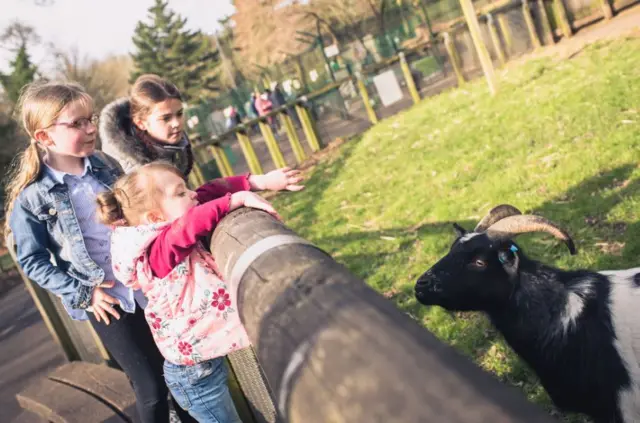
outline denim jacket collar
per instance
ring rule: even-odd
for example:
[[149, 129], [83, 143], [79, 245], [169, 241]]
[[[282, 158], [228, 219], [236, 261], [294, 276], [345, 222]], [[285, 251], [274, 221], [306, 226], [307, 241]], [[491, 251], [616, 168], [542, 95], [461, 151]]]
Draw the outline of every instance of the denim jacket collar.
[[[45, 163], [45, 170], [57, 183], [62, 184], [64, 183], [64, 177], [70, 173], [64, 171], [58, 170]], [[85, 176], [92, 168], [91, 163], [88, 157], [85, 157], [83, 161], [84, 161], [84, 166], [83, 173], [79, 176], [81, 177]]]
[[[58, 171], [52, 169], [49, 171], [44, 167], [47, 166], [43, 164], [43, 169], [41, 169], [41, 177], [39, 182], [46, 192], [50, 192], [55, 187], [64, 183], [61, 179], [63, 172]], [[102, 160], [95, 155], [92, 155], [85, 159], [85, 169], [92, 173], [100, 180], [100, 174], [104, 169], [109, 167]], [[57, 174], [53, 173], [57, 171]]]

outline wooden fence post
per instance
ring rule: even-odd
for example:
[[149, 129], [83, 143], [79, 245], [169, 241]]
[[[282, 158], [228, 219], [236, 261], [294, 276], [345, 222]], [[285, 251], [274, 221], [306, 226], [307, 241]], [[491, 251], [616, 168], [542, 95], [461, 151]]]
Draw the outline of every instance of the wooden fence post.
[[321, 147], [320, 146], [319, 140], [313, 124], [311, 120], [311, 117], [307, 109], [303, 106], [299, 104], [296, 104], [295, 108], [304, 131], [307, 142], [311, 148], [312, 151], [315, 152], [319, 151]]
[[555, 19], [560, 27], [565, 38], [570, 38], [572, 35], [572, 28], [567, 15], [563, 0], [553, 0], [553, 8]]
[[411, 74], [411, 70], [407, 61], [404, 52], [400, 52], [399, 55], [401, 67], [411, 96], [414, 103], [415, 104], [419, 103], [421, 99], [413, 78], [413, 75]]
[[477, 15], [471, 0], [460, 0], [460, 2], [467, 24], [470, 33], [481, 64], [482, 69], [484, 74], [491, 94], [494, 96], [497, 90], [496, 83], [495, 74], [492, 62], [481, 34]]
[[443, 35], [445, 47], [449, 56], [450, 60], [458, 81], [458, 86], [465, 84], [465, 79], [461, 69], [460, 60], [455, 44], [452, 38], [448, 32], [445, 32]]
[[361, 75], [357, 73], [356, 79], [357, 77], [357, 84], [369, 119], [372, 124], [377, 124], [379, 121], [375, 111], [371, 105], [369, 95]]
[[555, 41], [550, 22], [549, 17], [545, 5], [544, 0], [537, 0], [537, 4], [543, 29], [544, 30], [546, 42], [550, 45], [555, 43]]
[[259, 122], [260, 129], [269, 151], [274, 164], [276, 168], [281, 168], [287, 166], [283, 156], [276, 139], [270, 126], [267, 121], [263, 121], [262, 118]]
[[241, 147], [244, 156], [248, 166], [252, 173], [259, 175], [264, 173], [261, 164], [258, 159], [250, 139], [246, 132], [242, 130], [239, 130], [235, 133]]
[[513, 48], [513, 40], [512, 35], [507, 18], [504, 14], [498, 14], [497, 17], [501, 32], [505, 42], [506, 50], [507, 55], [511, 55]]
[[39, 286], [29, 279], [18, 264], [13, 237], [11, 233], [6, 236], [6, 246], [26, 287], [50, 333], [54, 340], [61, 348], [68, 361], [85, 361], [99, 364], [106, 363], [115, 365], [111, 357], [89, 322], [72, 320], [68, 315], [65, 308], [57, 297]]
[[213, 156], [217, 166], [221, 172], [222, 176], [226, 177], [233, 176], [234, 174], [232, 167], [224, 150], [221, 146], [213, 144], [207, 147], [211, 154]]
[[285, 112], [280, 113], [281, 121], [284, 126], [291, 146], [295, 156], [298, 164], [302, 163], [306, 158], [306, 154], [300, 142], [294, 125], [290, 116]]
[[494, 49], [501, 65], [504, 66], [506, 62], [505, 56], [497, 30], [493, 17], [491, 13], [487, 13], [486, 17], [490, 35]]
[[524, 18], [528, 31], [530, 39], [535, 50], [540, 49], [541, 47], [541, 43], [536, 31], [536, 29], [532, 18], [531, 11], [529, 3], [529, 0], [522, 0], [522, 11]]
[[600, 0], [604, 18], [608, 20], [612, 18], [614, 16], [614, 12], [611, 3], [607, 0]]

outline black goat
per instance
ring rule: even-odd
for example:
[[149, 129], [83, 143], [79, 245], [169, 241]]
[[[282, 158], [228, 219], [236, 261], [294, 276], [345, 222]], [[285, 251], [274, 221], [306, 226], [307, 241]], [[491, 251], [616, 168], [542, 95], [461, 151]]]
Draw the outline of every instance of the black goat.
[[449, 253], [418, 278], [415, 288], [416, 297], [423, 305], [438, 305], [454, 311], [483, 311], [517, 354], [533, 368], [550, 397], [560, 409], [587, 414], [598, 422], [617, 423], [640, 423], [640, 268], [617, 271], [596, 272], [585, 270], [566, 271], [554, 268], [528, 258], [512, 240], [517, 234], [546, 231], [565, 243], [573, 255], [576, 251], [572, 239], [564, 230], [543, 217], [523, 214], [512, 206], [502, 205], [495, 208], [470, 233], [454, 223], [458, 236]]

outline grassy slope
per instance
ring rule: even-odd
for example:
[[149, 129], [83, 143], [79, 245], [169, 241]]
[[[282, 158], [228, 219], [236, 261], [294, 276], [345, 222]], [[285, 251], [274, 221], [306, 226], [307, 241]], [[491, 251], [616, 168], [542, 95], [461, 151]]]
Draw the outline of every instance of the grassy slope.
[[[389, 295], [401, 309], [412, 315], [442, 339], [455, 346], [501, 378], [522, 387], [532, 400], [548, 405], [549, 401], [530, 371], [513, 355], [481, 315], [468, 314], [453, 316], [436, 307], [430, 309], [417, 305], [412, 293], [414, 279], [446, 252], [453, 238], [453, 220], [470, 229], [490, 207], [506, 201], [526, 212], [539, 213], [566, 226], [578, 242], [579, 254], [572, 258], [558, 242], [545, 235], [527, 235], [519, 239], [531, 256], [559, 266], [598, 269], [640, 266], [640, 253], [640, 39], [630, 39], [592, 46], [571, 61], [555, 62], [548, 59], [533, 61], [504, 73], [500, 81], [500, 93], [491, 99], [483, 80], [427, 100], [408, 111], [384, 121], [359, 138], [347, 143], [314, 168], [304, 193], [278, 196], [274, 202], [292, 228], [328, 251], [376, 289]], [[575, 416], [566, 418], [573, 422], [582, 421]]]

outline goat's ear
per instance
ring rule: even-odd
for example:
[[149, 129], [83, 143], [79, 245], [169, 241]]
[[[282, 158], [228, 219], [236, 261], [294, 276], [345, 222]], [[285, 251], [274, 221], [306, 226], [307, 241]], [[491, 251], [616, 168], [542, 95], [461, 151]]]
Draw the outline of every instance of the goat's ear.
[[505, 248], [501, 248], [498, 252], [498, 260], [502, 263], [503, 267], [512, 278], [517, 274], [519, 265], [518, 248], [513, 244], [508, 244]]
[[453, 223], [453, 226], [456, 232], [456, 234], [459, 238], [460, 237], [464, 236], [467, 232], [465, 229], [456, 223]]

